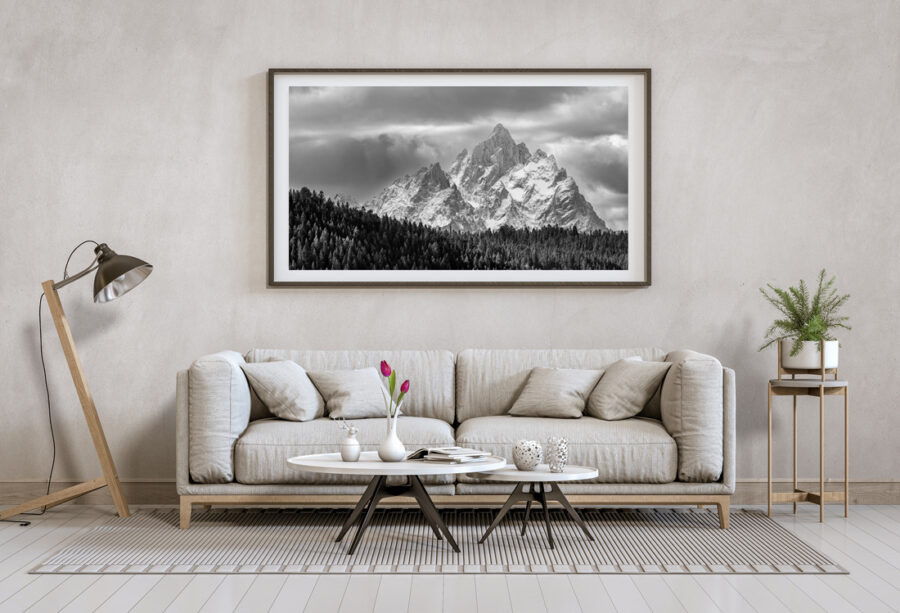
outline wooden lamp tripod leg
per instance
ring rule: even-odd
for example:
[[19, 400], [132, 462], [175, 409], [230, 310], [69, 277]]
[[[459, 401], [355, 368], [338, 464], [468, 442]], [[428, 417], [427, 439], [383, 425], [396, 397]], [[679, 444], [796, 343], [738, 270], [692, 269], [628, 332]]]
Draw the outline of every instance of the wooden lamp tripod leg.
[[40, 507], [48, 507], [57, 505], [104, 486], [108, 486], [119, 516], [128, 517], [130, 513], [102, 427], [75, 345], [64, 311], [53, 281], [45, 281], [42, 285], [83, 411], [103, 473], [103, 477], [82, 483], [0, 512], [0, 519]]

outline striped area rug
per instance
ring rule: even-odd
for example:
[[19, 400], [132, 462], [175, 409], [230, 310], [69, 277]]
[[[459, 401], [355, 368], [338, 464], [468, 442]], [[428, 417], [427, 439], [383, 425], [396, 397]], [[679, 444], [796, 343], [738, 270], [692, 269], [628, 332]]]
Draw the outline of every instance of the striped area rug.
[[559, 510], [550, 511], [556, 549], [549, 549], [543, 523], [533, 514], [525, 536], [520, 536], [523, 511], [513, 511], [481, 546], [477, 542], [493, 518], [493, 509], [446, 509], [441, 512], [462, 550], [456, 554], [445, 542], [436, 540], [418, 509], [380, 509], [353, 557], [346, 554], [354, 529], [339, 544], [333, 540], [350, 510], [336, 509], [307, 510], [217, 509], [195, 514], [188, 531], [178, 529], [178, 509], [142, 509], [128, 519], [114, 518], [80, 537], [35, 568], [32, 573], [94, 574], [245, 573], [707, 573], [723, 574], [790, 573], [816, 574], [847, 573], [843, 568], [758, 511], [733, 511], [730, 530], [720, 530], [715, 511], [688, 509], [583, 509], [582, 514], [596, 540], [592, 542]]

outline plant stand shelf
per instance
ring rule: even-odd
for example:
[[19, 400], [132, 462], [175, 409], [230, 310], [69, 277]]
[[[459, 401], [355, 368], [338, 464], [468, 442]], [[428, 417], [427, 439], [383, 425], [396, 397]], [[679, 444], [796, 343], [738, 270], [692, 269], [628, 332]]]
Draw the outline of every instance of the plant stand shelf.
[[[819, 505], [819, 521], [824, 522], [824, 504], [831, 502], [844, 502], [844, 517], [849, 515], [849, 382], [834, 379], [825, 380], [826, 373], [837, 376], [836, 369], [817, 369], [800, 373], [789, 371], [779, 368], [779, 379], [770, 380], [768, 384], [768, 516], [772, 516], [772, 505], [780, 503], [794, 503], [793, 511], [796, 515], [798, 502], [807, 502]], [[819, 492], [811, 492], [798, 489], [797, 455], [798, 410], [797, 399], [801, 396], [819, 397]], [[773, 437], [773, 399], [777, 396], [793, 396], [793, 490], [789, 492], [773, 492], [772, 461]], [[825, 491], [824, 463], [825, 413], [825, 396], [842, 395], [844, 400], [844, 476], [843, 491]], [[819, 374], [821, 379], [796, 379], [796, 374]], [[782, 374], [791, 374], [792, 379], [781, 379]]]

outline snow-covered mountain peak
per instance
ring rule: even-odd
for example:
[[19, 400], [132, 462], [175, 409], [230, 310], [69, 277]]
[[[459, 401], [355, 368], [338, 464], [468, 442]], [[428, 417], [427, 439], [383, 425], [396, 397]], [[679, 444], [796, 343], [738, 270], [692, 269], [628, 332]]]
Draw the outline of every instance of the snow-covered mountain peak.
[[503, 125], [498, 123], [488, 138], [476, 145], [468, 157], [468, 165], [484, 169], [494, 169], [490, 172], [480, 174], [490, 174], [494, 180], [516, 165], [525, 163], [530, 156], [527, 147], [523, 143], [517, 144], [509, 132]]
[[539, 228], [544, 226], [577, 227], [582, 231], [606, 230], [607, 226], [581, 194], [575, 181], [558, 163], [555, 157], [538, 148], [532, 156], [525, 143], [516, 143], [507, 129], [498, 122], [488, 138], [474, 146], [470, 154], [465, 148], [459, 153], [448, 172], [444, 172], [439, 163], [423, 166], [413, 176], [407, 175], [395, 181], [364, 206], [377, 213], [437, 226], [472, 232], [498, 228], [504, 225], [520, 228]]
[[[542, 149], [537, 149], [528, 162], [528, 164], [538, 168], [543, 168], [550, 169], [552, 172], [560, 169], [554, 155], [545, 153]], [[566, 169], [562, 169], [564, 173]]]
[[435, 162], [431, 166], [423, 167], [417, 172], [417, 178], [419, 178], [423, 186], [433, 187], [439, 189], [450, 187], [450, 182], [446, 174], [441, 167], [439, 163]]

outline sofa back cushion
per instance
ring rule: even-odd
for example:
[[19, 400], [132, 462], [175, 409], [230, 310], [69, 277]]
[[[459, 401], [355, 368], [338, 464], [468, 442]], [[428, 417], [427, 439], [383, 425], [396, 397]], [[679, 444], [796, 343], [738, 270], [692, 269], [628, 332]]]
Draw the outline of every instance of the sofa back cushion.
[[386, 416], [386, 394], [382, 378], [375, 368], [370, 367], [361, 369], [309, 371], [309, 376], [313, 383], [325, 399], [327, 414], [332, 419], [356, 419], [382, 417]]
[[678, 480], [688, 482], [715, 482], [721, 478], [723, 467], [723, 369], [720, 362], [711, 356], [687, 350], [671, 352], [666, 357], [666, 362], [673, 362], [662, 385], [660, 408], [662, 422], [678, 445]]
[[634, 417], [640, 413], [659, 389], [671, 363], [639, 360], [620, 360], [609, 367], [590, 395], [587, 405], [586, 414], [605, 420], [619, 420]]
[[339, 370], [378, 368], [381, 360], [385, 360], [404, 379], [409, 379], [411, 383], [410, 390], [405, 399], [402, 411], [406, 415], [436, 418], [452, 424], [454, 420], [454, 357], [451, 352], [440, 350], [416, 351], [359, 351], [287, 350], [253, 349], [245, 355], [247, 362], [262, 362], [272, 360], [292, 360], [308, 371]]
[[532, 369], [536, 367], [600, 370], [623, 358], [638, 356], [644, 360], [661, 361], [666, 353], [656, 348], [628, 349], [554, 350], [508, 350], [466, 349], [457, 356], [456, 392], [457, 396], [457, 420], [461, 423], [471, 418], [506, 414], [522, 391]]
[[225, 351], [201, 357], [191, 365], [189, 373], [189, 467], [191, 479], [199, 483], [221, 483], [230, 482], [234, 479], [233, 456], [234, 443], [248, 426], [251, 409], [251, 397], [249, 385], [240, 366], [245, 363], [241, 354], [231, 351]]
[[[305, 370], [294, 362], [289, 360], [248, 364], [244, 362], [242, 369], [248, 380], [251, 390], [251, 398], [255, 396], [261, 400], [272, 414], [278, 418], [293, 421], [307, 421], [323, 416], [325, 411], [325, 401]], [[251, 408], [251, 419], [254, 414]]]
[[510, 415], [519, 416], [562, 418], [579, 418], [583, 415], [588, 397], [603, 374], [603, 370], [562, 369], [538, 367], [532, 369], [522, 393], [518, 396], [509, 412]]

